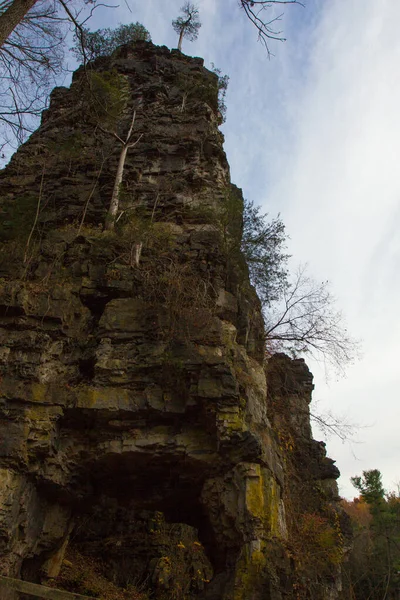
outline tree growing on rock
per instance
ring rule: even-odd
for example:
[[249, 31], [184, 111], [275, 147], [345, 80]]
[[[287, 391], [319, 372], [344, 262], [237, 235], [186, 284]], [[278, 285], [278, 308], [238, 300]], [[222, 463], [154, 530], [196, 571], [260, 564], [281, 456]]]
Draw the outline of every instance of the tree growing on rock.
[[[136, 111], [134, 111], [129, 129], [125, 139], [120, 137], [116, 132], [107, 132], [114, 136], [121, 145], [121, 149], [114, 184], [112, 195], [105, 223], [105, 229], [110, 230], [114, 229], [115, 224], [119, 207], [121, 186], [123, 181], [123, 177], [126, 159], [128, 150], [136, 145], [140, 141], [142, 134], [139, 135], [136, 140], [133, 141], [133, 133], [136, 116]], [[137, 265], [140, 259], [141, 245], [136, 254], [136, 263]]]
[[75, 35], [75, 45], [72, 49], [77, 58], [83, 62], [88, 60], [92, 60], [102, 56], [110, 56], [114, 50], [121, 45], [131, 43], [142, 40], [147, 41], [151, 41], [151, 37], [149, 32], [140, 22], [133, 23], [119, 26], [115, 29], [106, 28], [97, 30], [92, 32], [85, 28], [80, 36]]
[[270, 221], [267, 214], [261, 214], [260, 208], [255, 206], [253, 202], [245, 200], [243, 215], [243, 230], [241, 242], [241, 249], [245, 257], [251, 281], [255, 287], [262, 303], [265, 308], [281, 298], [288, 281], [287, 261], [289, 257], [285, 252], [286, 239], [285, 226], [279, 215]]
[[268, 310], [264, 309], [266, 325], [267, 352], [283, 351], [295, 356], [303, 354], [309, 354], [315, 358], [333, 366], [339, 374], [343, 374], [346, 366], [353, 362], [358, 353], [358, 342], [350, 336], [345, 326], [342, 312], [337, 308], [335, 299], [330, 291], [328, 281], [317, 282], [306, 274], [306, 266], [301, 266], [293, 276], [282, 289], [282, 295], [274, 305]]
[[261, 301], [265, 322], [266, 349], [268, 354], [282, 351], [294, 356], [307, 353], [333, 366], [337, 372], [342, 373], [345, 367], [354, 360], [358, 352], [358, 342], [351, 337], [347, 331], [341, 311], [337, 309], [335, 299], [329, 289], [329, 283], [325, 281], [318, 283], [307, 275], [306, 267], [301, 267], [291, 278], [287, 269], [287, 261], [289, 257], [285, 252], [286, 235], [284, 225], [279, 216], [270, 221], [251, 203], [245, 200], [241, 248], [249, 270], [250, 280], [256, 289]]
[[179, 35], [178, 42], [178, 50], [182, 52], [182, 46], [183, 38], [186, 38], [190, 41], [195, 41], [198, 37], [198, 33], [201, 26], [201, 23], [199, 19], [199, 11], [196, 5], [190, 2], [186, 2], [181, 8], [182, 15], [172, 21], [172, 25], [175, 32]]
[[[137, 23], [119, 27], [117, 36], [108, 29], [89, 32], [85, 25], [97, 5], [95, 0], [21, 0], [4, 0], [0, 5], [0, 126], [3, 135], [0, 141], [0, 150], [5, 146], [17, 147], [36, 127], [42, 111], [47, 105], [49, 93], [56, 84], [65, 67], [64, 54], [68, 30], [72, 28], [75, 32], [77, 43], [75, 48], [81, 59], [87, 51], [88, 60], [111, 50], [114, 44], [125, 43], [132, 40], [132, 34], [147, 36], [146, 30], [141, 30]], [[284, 41], [281, 32], [273, 26], [281, 20], [282, 14], [275, 15], [269, 11], [278, 5], [301, 4], [300, 0], [240, 0], [240, 4], [246, 16], [257, 29], [259, 37], [270, 55], [269, 43], [276, 40]], [[179, 37], [178, 47], [181, 51], [183, 38], [196, 40], [200, 24], [197, 6], [187, 1], [182, 8], [182, 15], [173, 21], [173, 26]]]
[[211, 62], [212, 72], [216, 74], [218, 78], [218, 109], [220, 116], [219, 124], [223, 124], [225, 122], [226, 118], [227, 107], [225, 101], [228, 86], [230, 77], [226, 74], [223, 75], [220, 68], [215, 67], [214, 63]]
[[[141, 97], [137, 97], [132, 107], [130, 100], [130, 88], [128, 78], [114, 70], [113, 71], [93, 72], [88, 73], [84, 83], [84, 91], [87, 96], [89, 114], [93, 120], [94, 127], [117, 142], [120, 148], [118, 164], [112, 193], [105, 221], [105, 230], [113, 230], [117, 220], [126, 159], [129, 150], [139, 142], [143, 134], [138, 135], [134, 140], [134, 131], [137, 109], [142, 103]], [[126, 136], [121, 132], [128, 129]], [[129, 126], [126, 125], [130, 114]]]

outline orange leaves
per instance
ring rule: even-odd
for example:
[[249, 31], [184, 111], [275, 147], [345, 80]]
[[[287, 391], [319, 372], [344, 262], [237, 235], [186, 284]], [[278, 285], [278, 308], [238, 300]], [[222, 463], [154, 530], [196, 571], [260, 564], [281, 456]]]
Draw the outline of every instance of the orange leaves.
[[369, 528], [372, 518], [369, 505], [364, 500], [356, 497], [353, 501], [349, 501], [344, 499], [341, 502], [342, 507], [349, 516], [352, 522], [356, 527], [363, 528]]

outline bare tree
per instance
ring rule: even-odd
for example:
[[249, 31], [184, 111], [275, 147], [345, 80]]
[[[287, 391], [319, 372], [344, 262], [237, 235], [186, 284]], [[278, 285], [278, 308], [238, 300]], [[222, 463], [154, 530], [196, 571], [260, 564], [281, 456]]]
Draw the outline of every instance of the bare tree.
[[359, 343], [348, 334], [342, 313], [336, 309], [336, 302], [329, 290], [329, 285], [327, 281], [318, 283], [306, 275], [306, 267], [301, 267], [296, 274], [293, 281], [288, 283], [282, 290], [282, 300], [275, 305], [271, 310], [265, 310], [267, 348], [268, 352], [283, 351], [296, 355], [303, 353], [307, 353], [330, 364], [339, 372], [343, 372], [346, 365], [354, 361], [359, 352]]
[[[121, 145], [121, 149], [109, 207], [105, 221], [105, 230], [113, 230], [116, 222], [120, 201], [121, 189], [128, 150], [133, 147], [139, 142], [144, 134], [140, 134], [135, 141], [133, 135], [136, 117], [136, 109], [142, 105], [143, 100], [141, 96], [137, 97], [134, 103], [130, 105], [131, 91], [127, 77], [116, 72], [98, 72], [94, 71], [88, 73], [84, 88], [88, 105], [88, 112], [91, 118], [94, 128], [99, 130], [103, 133], [114, 138]], [[132, 115], [127, 135], [123, 136], [120, 131], [125, 128], [126, 118], [129, 114]]]
[[35, 7], [26, 15], [4, 43], [0, 49], [0, 121], [3, 125], [3, 136], [2, 145], [9, 143], [13, 145], [21, 143], [29, 133], [33, 130], [42, 111], [45, 106], [49, 91], [56, 83], [57, 77], [62, 71], [64, 54], [63, 45], [65, 35], [54, 5], [46, 1], [37, 3]]
[[201, 26], [201, 23], [199, 19], [199, 11], [196, 5], [190, 2], [186, 2], [181, 8], [182, 16], [180, 16], [175, 20], [172, 21], [172, 25], [175, 31], [179, 35], [178, 46], [178, 50], [182, 51], [182, 43], [184, 37], [191, 41], [195, 41], [198, 36], [198, 32]]
[[96, 1], [91, 2], [84, 19], [82, 9], [90, 0], [81, 0], [75, 5], [69, 0], [4, 0], [0, 5], [0, 125], [2, 136], [0, 143], [0, 150], [9, 143], [13, 148], [18, 145], [36, 128], [38, 119], [47, 105], [49, 93], [59, 80], [60, 75], [65, 71], [64, 62], [65, 41], [68, 31], [73, 27], [77, 37], [83, 35], [84, 24], [90, 17], [97, 6]]
[[[138, 138], [134, 141], [132, 141], [133, 132], [136, 116], [136, 112], [134, 110], [132, 119], [127, 136], [124, 141], [116, 132], [106, 132], [112, 134], [122, 145], [111, 199], [105, 223], [105, 229], [110, 230], [114, 229], [119, 205], [121, 185], [123, 180], [123, 176], [127, 153], [129, 149], [135, 146], [140, 140], [143, 134], [140, 134]], [[141, 246], [137, 253], [136, 264], [140, 261]]]
[[14, 0], [11, 2], [1, 3], [0, 24], [0, 48], [4, 43], [14, 30], [24, 18], [31, 8], [36, 4], [37, 0]]
[[351, 444], [356, 442], [355, 435], [362, 426], [358, 423], [353, 422], [345, 415], [338, 415], [330, 410], [324, 410], [323, 412], [319, 412], [316, 406], [316, 402], [313, 401], [313, 408], [309, 413], [310, 421], [316, 425], [326, 440], [333, 435], [338, 438], [344, 443], [346, 442]]
[[283, 16], [283, 13], [272, 15], [266, 11], [273, 8], [278, 5], [298, 4], [296, 5], [305, 6], [300, 0], [240, 0], [240, 4], [246, 15], [251, 22], [256, 28], [258, 32], [258, 39], [264, 44], [269, 57], [272, 54], [269, 45], [271, 41], [286, 41], [277, 25]]
[[[259, 208], [245, 199], [242, 205], [241, 197], [231, 194], [226, 204], [226, 211], [229, 237], [228, 254], [235, 266], [235, 272], [247, 272], [260, 300], [265, 323], [266, 353], [270, 356], [280, 351], [293, 356], [308, 353], [332, 366], [340, 373], [357, 357], [359, 343], [348, 334], [342, 313], [337, 309], [335, 299], [330, 292], [328, 281], [318, 283], [307, 275], [305, 266], [299, 268], [292, 278], [287, 268], [288, 256], [285, 252], [287, 238], [284, 225], [279, 215], [274, 219], [268, 221], [268, 214], [262, 214]], [[244, 258], [247, 268], [240, 267]], [[243, 222], [239, 222], [243, 210]]]

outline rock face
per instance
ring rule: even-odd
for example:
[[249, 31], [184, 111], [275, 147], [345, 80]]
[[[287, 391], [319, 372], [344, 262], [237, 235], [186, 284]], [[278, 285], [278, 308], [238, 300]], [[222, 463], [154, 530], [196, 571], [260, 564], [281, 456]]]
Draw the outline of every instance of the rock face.
[[[335, 480], [339, 475], [322, 444], [312, 441], [308, 410], [313, 380], [304, 362], [279, 355], [271, 359], [265, 372], [261, 309], [237, 250], [241, 219], [241, 194], [231, 183], [218, 125], [217, 78], [197, 59], [144, 42], [132, 47], [122, 47], [109, 59], [99, 59], [90, 70], [76, 72], [71, 89], [56, 89], [41, 125], [1, 174], [0, 341], [0, 574], [36, 582], [54, 580], [56, 586], [82, 592], [78, 579], [67, 574], [74, 564], [98, 562], [118, 599], [126, 586], [133, 585], [156, 598], [196, 598], [238, 600], [340, 597], [341, 532]], [[134, 147], [128, 150], [115, 230], [103, 231], [122, 145], [135, 110]], [[2, 598], [15, 598], [5, 589]], [[86, 593], [98, 593], [87, 584]]]

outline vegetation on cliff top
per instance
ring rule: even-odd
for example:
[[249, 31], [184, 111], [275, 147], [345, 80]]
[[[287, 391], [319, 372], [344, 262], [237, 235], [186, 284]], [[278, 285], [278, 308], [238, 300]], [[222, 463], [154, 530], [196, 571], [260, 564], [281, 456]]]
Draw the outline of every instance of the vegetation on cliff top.
[[78, 60], [83, 63], [104, 56], [109, 56], [121, 45], [130, 43], [134, 43], [141, 40], [146, 41], [151, 41], [151, 37], [149, 32], [140, 22], [120, 25], [114, 29], [107, 28], [91, 31], [87, 28], [83, 28], [79, 36], [75, 32], [75, 43], [72, 50]]
[[[101, 49], [129, 41], [139, 35], [141, 39], [149, 39], [147, 30], [139, 24], [122, 25], [119, 29], [120, 37], [113, 35], [108, 28], [91, 32], [85, 26], [97, 6], [105, 6], [98, 2], [59, 0], [52, 2], [45, 0], [5, 0], [0, 7], [0, 123], [3, 138], [0, 142], [0, 150], [10, 144], [15, 149], [35, 129], [42, 110], [47, 106], [49, 93], [68, 69], [64, 59], [68, 29], [74, 29], [79, 48], [77, 54], [88, 52], [87, 59], [95, 58]], [[270, 56], [270, 42], [286, 40], [276, 26], [283, 16], [273, 14], [274, 5], [301, 4], [300, 0], [240, 0], [240, 5], [246, 16], [257, 30], [259, 39], [264, 45]], [[173, 22], [179, 35], [179, 49], [184, 36], [194, 40], [200, 26], [197, 8], [188, 1], [182, 8], [184, 14]]]

